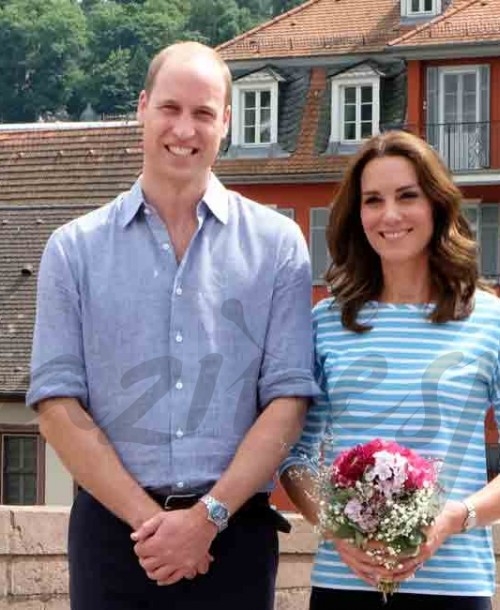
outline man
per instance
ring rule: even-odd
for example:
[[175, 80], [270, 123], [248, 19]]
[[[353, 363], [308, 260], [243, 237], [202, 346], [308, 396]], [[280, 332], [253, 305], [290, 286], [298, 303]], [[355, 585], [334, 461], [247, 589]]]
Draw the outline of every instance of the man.
[[143, 126], [143, 174], [131, 189], [107, 205], [55, 231], [48, 243], [41, 262], [29, 403], [38, 408], [41, 431], [81, 487], [72, 509], [69, 533], [70, 590], [73, 610], [183, 609], [271, 610], [277, 557], [276, 515], [268, 507], [269, 480], [301, 430], [307, 397], [316, 391], [311, 373], [310, 274], [307, 249], [297, 226], [278, 214], [225, 189], [211, 172], [222, 139], [228, 134], [231, 73], [214, 51], [197, 43], [179, 43], [164, 50], [152, 60], [138, 106], [138, 118]]

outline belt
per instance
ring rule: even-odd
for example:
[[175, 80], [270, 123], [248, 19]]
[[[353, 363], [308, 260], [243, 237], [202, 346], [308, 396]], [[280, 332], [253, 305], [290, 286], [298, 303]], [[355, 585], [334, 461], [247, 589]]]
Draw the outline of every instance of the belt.
[[[166, 510], [177, 510], [190, 508], [196, 504], [203, 495], [208, 492], [208, 489], [202, 493], [197, 490], [192, 492], [188, 492], [181, 494], [167, 494], [154, 490], [146, 489], [147, 493]], [[269, 493], [257, 493], [246, 501], [238, 511], [246, 510], [259, 507], [264, 507], [269, 505]]]
[[[276, 530], [286, 533], [291, 532], [291, 525], [283, 515], [270, 506], [268, 493], [260, 492], [248, 499], [238, 510], [232, 518], [236, 518], [248, 516], [254, 518], [263, 519], [272, 524]], [[193, 493], [175, 494], [167, 494], [154, 490], [146, 489], [147, 493], [166, 510], [176, 510], [192, 508], [208, 490], [203, 493], [196, 489]]]

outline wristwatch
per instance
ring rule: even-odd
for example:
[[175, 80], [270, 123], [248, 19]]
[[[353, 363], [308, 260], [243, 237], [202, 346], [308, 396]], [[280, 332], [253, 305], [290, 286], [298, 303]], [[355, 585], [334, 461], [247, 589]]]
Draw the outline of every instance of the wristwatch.
[[228, 522], [230, 515], [228, 508], [221, 502], [216, 499], [212, 496], [208, 494], [199, 499], [207, 508], [207, 516], [208, 520], [215, 524], [220, 534], [228, 525]]
[[462, 500], [463, 503], [467, 509], [467, 513], [464, 521], [462, 527], [463, 532], [468, 531], [477, 526], [477, 516], [476, 509], [473, 503], [468, 500]]

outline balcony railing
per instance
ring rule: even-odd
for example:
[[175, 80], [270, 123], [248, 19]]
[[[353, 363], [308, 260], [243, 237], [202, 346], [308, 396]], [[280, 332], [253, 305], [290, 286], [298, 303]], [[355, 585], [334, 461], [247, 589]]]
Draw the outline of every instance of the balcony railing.
[[428, 142], [438, 151], [452, 171], [461, 171], [487, 169], [491, 167], [491, 142], [492, 138], [498, 143], [500, 139], [500, 123], [482, 122], [463, 122], [459, 123], [449, 123], [427, 124], [425, 136]]

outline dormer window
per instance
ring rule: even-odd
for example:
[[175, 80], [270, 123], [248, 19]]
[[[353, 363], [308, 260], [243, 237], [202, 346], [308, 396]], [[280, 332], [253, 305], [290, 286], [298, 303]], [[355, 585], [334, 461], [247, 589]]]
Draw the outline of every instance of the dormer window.
[[233, 82], [231, 145], [236, 146], [250, 147], [269, 146], [277, 142], [278, 130], [278, 102], [279, 82], [285, 80], [271, 69], [266, 69], [248, 75]]
[[380, 76], [369, 65], [357, 67], [332, 78], [332, 108], [331, 141], [343, 144], [358, 143], [379, 132], [380, 102]]
[[441, 13], [441, 0], [401, 0], [401, 15], [405, 17], [421, 17], [437, 15]]

